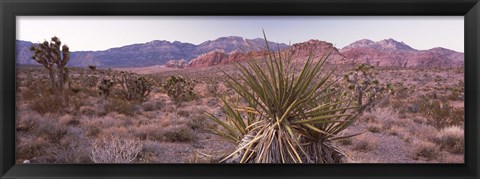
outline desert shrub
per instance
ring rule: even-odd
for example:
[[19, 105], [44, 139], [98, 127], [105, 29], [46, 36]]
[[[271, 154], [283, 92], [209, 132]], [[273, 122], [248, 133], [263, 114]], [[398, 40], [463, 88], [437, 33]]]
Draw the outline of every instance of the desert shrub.
[[41, 114], [52, 113], [57, 113], [61, 111], [64, 106], [56, 97], [52, 96], [48, 95], [50, 96], [38, 96], [37, 99], [32, 102], [30, 108], [35, 111]]
[[50, 145], [46, 150], [46, 155], [41, 157], [47, 157], [43, 160], [50, 160], [43, 163], [58, 163], [62, 164], [67, 163], [92, 163], [90, 156], [90, 149], [89, 144], [86, 139], [82, 138], [80, 134], [76, 132], [71, 133], [71, 129], [69, 134], [63, 138], [61, 143], [57, 145]]
[[139, 101], [145, 101], [150, 93], [153, 87], [151, 80], [148, 79], [142, 76], [139, 76], [132, 73], [125, 72], [121, 72], [120, 75], [119, 79], [117, 80], [121, 87], [120, 93], [125, 100], [130, 101], [136, 100]]
[[464, 108], [458, 109], [453, 107], [444, 99], [430, 99], [426, 96], [422, 96], [421, 98], [416, 100], [414, 103], [419, 105], [419, 111], [423, 113], [429, 120], [429, 124], [433, 125], [439, 129], [441, 129], [450, 126], [459, 125], [463, 125], [464, 121]]
[[218, 95], [219, 87], [218, 83], [209, 83], [206, 85], [206, 89], [207, 93], [214, 97]]
[[97, 115], [97, 108], [90, 106], [82, 106], [79, 108], [79, 112], [84, 115], [89, 116], [93, 116]]
[[[66, 94], [69, 95], [68, 100], [70, 105], [70, 109], [69, 113], [76, 113], [80, 111], [81, 107], [82, 107], [86, 105], [86, 100], [85, 96], [81, 96], [78, 94], [70, 93], [72, 94]], [[67, 91], [66, 93], [68, 93]]]
[[98, 136], [99, 133], [101, 132], [99, 127], [97, 126], [88, 126], [90, 127], [86, 128], [85, 132], [87, 136], [95, 137]]
[[135, 115], [138, 111], [139, 107], [137, 103], [135, 102], [125, 101], [120, 99], [112, 98], [108, 100], [107, 100], [105, 104], [104, 105], [105, 114], [107, 114], [111, 112], [115, 112], [126, 115], [131, 116]]
[[441, 148], [455, 154], [460, 154], [464, 153], [464, 131], [461, 127], [457, 126], [452, 126], [442, 129], [438, 134], [438, 142]]
[[[259, 60], [250, 56], [246, 61], [246, 65], [240, 64], [236, 66], [240, 73], [239, 75], [224, 74], [227, 78], [226, 84], [237, 93], [239, 97], [228, 97], [222, 98], [226, 119], [221, 119], [213, 114], [206, 114], [223, 128], [217, 130], [212, 128], [212, 132], [224, 138], [237, 145], [237, 149], [220, 162], [261, 163], [339, 163], [345, 155], [334, 145], [333, 140], [341, 138], [338, 134], [349, 126], [356, 118], [357, 107], [350, 105], [351, 99], [341, 91], [332, 90], [327, 82], [334, 71], [324, 70], [324, 64], [330, 52], [326, 52], [324, 58], [313, 60], [314, 53], [307, 59], [299, 75], [293, 75], [297, 72], [292, 69], [292, 57], [288, 54], [279, 52], [278, 55], [268, 50], [266, 54]], [[239, 103], [242, 99], [246, 103]]]
[[396, 84], [395, 85], [395, 97], [398, 99], [405, 99], [409, 97], [410, 96], [408, 92], [408, 88], [403, 85], [403, 83], [398, 83]]
[[374, 117], [375, 121], [379, 121], [379, 122], [383, 123], [383, 127], [384, 129], [388, 129], [395, 125], [401, 125], [401, 122], [399, 118], [398, 119], [398, 114], [391, 108], [376, 108], [371, 111], [371, 115]]
[[177, 106], [171, 104], [167, 104], [163, 109], [162, 111], [166, 113], [173, 113], [177, 111]]
[[159, 143], [155, 141], [146, 140], [148, 141], [144, 141], [144, 144], [142, 149], [138, 155], [137, 157], [137, 161], [140, 163], [158, 163], [160, 162], [158, 158], [158, 157], [163, 151], [160, 143]]
[[52, 143], [58, 143], [67, 133], [67, 127], [62, 125], [58, 122], [58, 120], [47, 118], [40, 118], [35, 129], [34, 130], [33, 134], [35, 134], [38, 136], [43, 136], [47, 139]]
[[92, 141], [91, 157], [94, 163], [130, 163], [135, 160], [137, 156], [141, 150], [143, 146], [142, 142], [138, 140], [132, 139], [123, 139], [116, 137], [105, 137], [97, 139]]
[[195, 152], [191, 154], [191, 156], [187, 159], [188, 163], [216, 163], [213, 158], [214, 156], [206, 154], [196, 151]]
[[212, 99], [208, 99], [207, 104], [208, 106], [212, 106], [212, 107], [217, 105], [219, 101], [217, 98], [210, 98]]
[[156, 100], [158, 101], [151, 101], [143, 103], [142, 106], [144, 111], [153, 111], [161, 109], [165, 106], [164, 102], [160, 100]]
[[373, 133], [377, 133], [381, 131], [382, 127], [382, 125], [374, 123], [370, 124], [367, 126], [368, 131], [372, 132]]
[[177, 115], [181, 117], [189, 117], [190, 115], [190, 111], [184, 110], [179, 110], [178, 112], [177, 110]]
[[377, 147], [377, 143], [376, 140], [372, 139], [368, 136], [365, 135], [367, 134], [364, 134], [360, 136], [354, 138], [355, 140], [353, 141], [352, 148], [354, 150], [362, 152], [367, 152], [373, 150]]
[[215, 129], [217, 124], [208, 119], [205, 115], [199, 114], [194, 114], [189, 117], [190, 119], [190, 120], [187, 124], [191, 129], [196, 130], [208, 130]]
[[36, 113], [32, 111], [27, 111], [29, 112], [24, 112], [19, 115], [16, 121], [16, 130], [19, 131], [25, 132], [27, 131], [31, 131], [37, 124], [37, 119], [41, 117], [40, 114]]
[[418, 159], [423, 158], [427, 160], [431, 160], [436, 158], [440, 155], [439, 151], [439, 147], [434, 143], [427, 141], [418, 140], [414, 140], [412, 146], [413, 144], [413, 150], [412, 150], [414, 158], [414, 159]]
[[75, 126], [80, 124], [80, 122], [77, 118], [72, 116], [68, 114], [64, 115], [59, 118], [60, 125], [61, 124], [65, 126]]
[[170, 142], [191, 142], [196, 140], [197, 138], [194, 131], [186, 125], [184, 124], [182, 125], [170, 125], [164, 128], [163, 127], [163, 132], [164, 140]]
[[406, 128], [409, 133], [414, 136], [420, 136], [420, 137], [429, 141], [433, 141], [436, 140], [438, 133], [439, 132], [437, 128], [433, 126], [426, 124], [413, 124], [415, 125], [411, 125]]
[[387, 132], [389, 135], [393, 135], [395, 136], [400, 135], [402, 131], [400, 127], [396, 126], [393, 126], [387, 130]]
[[[26, 88], [25, 90], [21, 91], [21, 96], [23, 100], [29, 101], [33, 100], [37, 98], [39, 93], [37, 90], [36, 85], [32, 85], [32, 86]], [[36, 83], [34, 84], [39, 84], [37, 83]]]
[[48, 140], [42, 137], [36, 136], [22, 136], [17, 144], [16, 149], [16, 158], [19, 159], [27, 160], [35, 158], [41, 156], [45, 154], [45, 149], [48, 144]]
[[178, 105], [179, 105], [183, 102], [185, 102], [193, 100], [196, 98], [196, 93], [195, 95], [194, 90], [195, 84], [181, 76], [169, 76], [165, 81], [162, 86], [167, 92], [167, 95]]
[[134, 131], [133, 135], [137, 138], [141, 139], [142, 140], [147, 140], [162, 141], [163, 139], [163, 135], [162, 130], [160, 126], [155, 124], [151, 124], [149, 125], [144, 125], [137, 127]]

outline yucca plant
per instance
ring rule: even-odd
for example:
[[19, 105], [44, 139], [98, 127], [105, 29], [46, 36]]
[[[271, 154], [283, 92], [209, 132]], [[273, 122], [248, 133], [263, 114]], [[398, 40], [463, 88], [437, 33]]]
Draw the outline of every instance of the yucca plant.
[[247, 64], [236, 63], [241, 75], [235, 77], [225, 72], [226, 84], [237, 93], [237, 97], [223, 97], [223, 110], [227, 119], [222, 119], [211, 114], [206, 113], [212, 120], [219, 124], [220, 129], [212, 129], [212, 132], [238, 145], [235, 151], [223, 158], [220, 162], [239, 163], [339, 163], [345, 154], [332, 143], [333, 140], [352, 136], [339, 136], [340, 132], [349, 126], [356, 119], [358, 107], [350, 105], [353, 100], [339, 90], [333, 90], [332, 86], [337, 80], [330, 80], [334, 71], [325, 68], [325, 63], [330, 53], [326, 52], [320, 59], [314, 60], [312, 52], [299, 72], [293, 69], [291, 53], [279, 49], [277, 53], [270, 51], [264, 32], [267, 52], [259, 61], [252, 56], [248, 56]]

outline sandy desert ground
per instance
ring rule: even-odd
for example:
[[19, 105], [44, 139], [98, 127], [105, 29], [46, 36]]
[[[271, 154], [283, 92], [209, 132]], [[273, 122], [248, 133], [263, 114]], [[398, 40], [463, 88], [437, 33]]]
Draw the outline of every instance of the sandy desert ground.
[[[219, 96], [232, 92], [223, 82], [222, 70], [235, 75], [235, 67], [231, 65], [220, 65], [215, 67], [174, 69], [156, 66], [141, 68], [103, 69], [71, 68], [67, 90], [68, 100], [67, 105], [60, 106], [52, 95], [48, 83], [47, 71], [39, 66], [20, 66], [17, 70], [17, 163], [92, 163], [106, 161], [124, 161], [111, 156], [128, 155], [110, 149], [117, 147], [123, 147], [135, 153], [125, 162], [138, 163], [209, 163], [218, 161], [221, 157], [235, 150], [236, 146], [209, 132], [209, 129], [220, 127], [204, 115], [205, 111], [220, 117], [225, 114], [221, 111], [222, 102]], [[342, 133], [346, 135], [365, 132], [357, 136], [335, 141], [350, 157], [347, 162], [356, 163], [464, 163], [464, 73], [462, 68], [395, 68], [379, 67], [375, 69], [379, 81], [391, 83], [395, 88], [395, 93], [384, 99], [372, 109], [362, 114], [355, 123]], [[106, 77], [119, 76], [121, 71], [129, 71], [149, 79], [154, 84], [150, 93], [144, 101], [124, 101], [114, 85], [112, 93], [106, 99], [98, 93], [99, 82]], [[171, 75], [180, 75], [193, 83], [195, 96], [191, 100], [177, 104], [166, 93], [161, 84]], [[340, 66], [334, 76], [342, 77], [343, 73], [353, 70], [351, 66]]]

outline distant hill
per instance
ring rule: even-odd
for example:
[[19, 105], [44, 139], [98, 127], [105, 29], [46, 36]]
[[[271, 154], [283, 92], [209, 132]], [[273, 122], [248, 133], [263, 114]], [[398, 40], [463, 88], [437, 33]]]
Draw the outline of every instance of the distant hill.
[[[171, 60], [176, 60], [185, 59], [187, 62], [202, 54], [221, 49], [225, 52], [229, 53], [235, 51], [245, 51], [265, 49], [265, 41], [262, 39], [245, 39], [241, 37], [229, 36], [231, 37], [222, 37], [215, 40], [209, 41], [196, 45], [189, 43], [184, 43], [176, 41], [173, 42], [157, 40], [146, 43], [138, 44], [134, 44], [102, 51], [77, 51], [71, 53], [71, 59], [68, 65], [75, 66], [81, 66], [96, 65], [102, 67], [142, 67], [147, 66], [162, 65]], [[22, 64], [31, 64], [35, 63], [31, 58], [32, 54], [29, 50], [30, 46], [34, 43], [17, 40], [17, 63]], [[282, 48], [288, 47], [288, 45], [271, 42], [268, 42], [272, 49], [279, 47]]]
[[419, 50], [412, 48], [406, 44], [392, 39], [388, 39], [376, 42], [367, 39], [363, 39], [352, 43], [341, 49], [340, 52], [349, 62], [346, 63], [365, 63], [376, 66], [387, 66], [410, 67], [437, 67], [458, 66], [462, 66], [464, 63], [464, 53], [458, 52], [440, 47], [427, 50]]
[[[158, 40], [145, 43], [129, 45], [110, 49], [102, 51], [77, 51], [71, 53], [71, 60], [68, 65], [75, 66], [81, 66], [96, 65], [100, 67], [140, 67], [160, 65], [179, 68], [190, 67], [202, 67], [226, 64], [246, 60], [244, 52], [248, 53], [255, 51], [250, 55], [260, 55], [265, 53], [266, 46], [264, 40], [259, 38], [255, 39], [245, 39], [241, 37], [234, 36], [230, 36], [207, 41], [197, 45], [175, 41], [173, 42]], [[283, 50], [290, 50], [294, 59], [301, 60], [307, 58], [311, 51], [317, 58], [326, 52], [330, 52], [329, 63], [338, 64], [350, 64], [365, 63], [376, 66], [421, 67], [435, 67], [462, 66], [464, 63], [464, 55], [463, 53], [439, 47], [426, 50], [418, 50], [411, 47], [403, 42], [399, 42], [393, 39], [387, 39], [376, 42], [366, 39], [353, 42], [341, 49], [334, 47], [332, 43], [318, 40], [311, 40], [304, 42], [294, 44], [290, 46], [280, 43], [268, 42], [271, 50], [277, 50], [278, 47]], [[17, 40], [16, 48], [17, 60], [17, 64], [36, 64], [31, 58], [32, 54], [29, 49], [33, 43], [25, 41]]]

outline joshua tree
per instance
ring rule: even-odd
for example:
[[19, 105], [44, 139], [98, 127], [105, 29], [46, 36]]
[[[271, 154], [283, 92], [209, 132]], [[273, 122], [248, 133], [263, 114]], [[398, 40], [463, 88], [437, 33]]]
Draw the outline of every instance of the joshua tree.
[[167, 92], [167, 95], [179, 106], [182, 102], [189, 101], [195, 98], [194, 88], [195, 84], [191, 81], [185, 79], [184, 77], [180, 76], [169, 76], [165, 81], [162, 86]]
[[42, 43], [37, 45], [33, 45], [30, 49], [34, 54], [32, 57], [36, 62], [41, 64], [48, 70], [50, 79], [52, 86], [53, 92], [57, 99], [61, 99], [63, 101], [64, 97], [63, 93], [64, 89], [64, 85], [68, 77], [68, 69], [66, 66], [70, 59], [70, 55], [69, 48], [66, 44], [62, 46], [60, 39], [57, 37], [52, 37], [50, 42], [46, 41]]
[[152, 89], [152, 83], [148, 80], [145, 77], [141, 76], [140, 77], [131, 73], [125, 72], [121, 72], [118, 81], [121, 87], [121, 93], [125, 99], [125, 100], [130, 101], [134, 100], [139, 101], [143, 101], [147, 98], [150, 93]]
[[328, 80], [334, 72], [324, 69], [324, 64], [330, 53], [325, 53], [321, 59], [314, 61], [312, 51], [299, 73], [289, 69], [292, 59], [291, 54], [279, 52], [277, 54], [269, 50], [266, 36], [264, 36], [268, 53], [260, 61], [250, 56], [246, 65], [236, 64], [241, 74], [235, 77], [224, 72], [227, 77], [226, 84], [237, 93], [238, 97], [222, 98], [226, 119], [221, 119], [207, 112], [206, 115], [220, 125], [220, 129], [212, 129], [213, 132], [236, 144], [238, 148], [219, 162], [261, 163], [341, 163], [345, 154], [337, 147], [331, 141], [352, 136], [338, 136], [340, 132], [349, 126], [357, 117], [357, 107], [351, 105], [353, 100], [342, 92], [330, 90], [333, 83]]
[[385, 92], [393, 93], [393, 86], [390, 84], [383, 85], [375, 78], [374, 67], [370, 66], [366, 64], [360, 64], [352, 71], [344, 75], [344, 79], [347, 84], [349, 89], [353, 91], [353, 93], [356, 98], [356, 103], [360, 106], [362, 111], [374, 105], [384, 96]]

